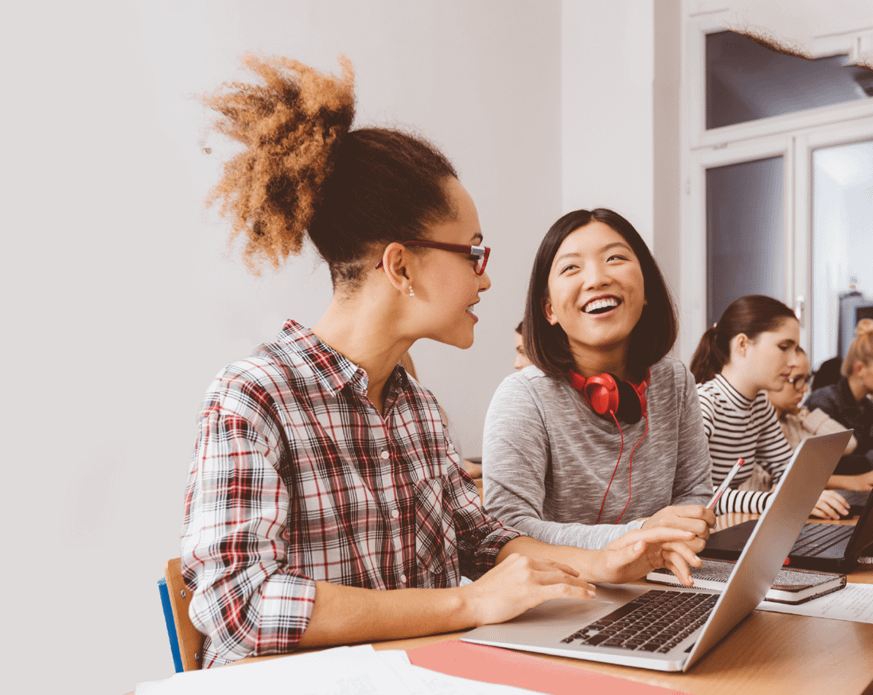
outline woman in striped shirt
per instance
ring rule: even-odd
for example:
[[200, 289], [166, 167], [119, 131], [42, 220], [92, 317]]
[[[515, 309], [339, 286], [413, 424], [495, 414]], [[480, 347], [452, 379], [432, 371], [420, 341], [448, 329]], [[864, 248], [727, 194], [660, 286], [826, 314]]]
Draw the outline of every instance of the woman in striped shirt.
[[[762, 295], [748, 295], [735, 300], [725, 311], [717, 323], [705, 332], [692, 359], [691, 370], [697, 383], [712, 464], [713, 485], [720, 485], [739, 457], [746, 461], [719, 502], [718, 512], [763, 512], [772, 496], [772, 492], [740, 489], [752, 476], [753, 467], [757, 464], [772, 476], [772, 484], [777, 483], [792, 456], [792, 451], [779, 426], [775, 411], [764, 390], [778, 390], [785, 384], [797, 362], [799, 324], [792, 310], [778, 300]], [[838, 518], [850, 510], [842, 496], [832, 490], [824, 490], [812, 513], [823, 518]]]

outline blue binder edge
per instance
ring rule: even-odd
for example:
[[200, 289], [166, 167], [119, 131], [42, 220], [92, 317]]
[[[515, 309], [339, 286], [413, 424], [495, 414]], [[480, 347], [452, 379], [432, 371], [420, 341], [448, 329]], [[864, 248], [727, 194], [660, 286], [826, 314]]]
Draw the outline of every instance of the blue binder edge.
[[182, 663], [177, 634], [173, 617], [169, 593], [165, 578], [161, 578], [158, 582], [158, 587], [160, 595], [166, 627], [176, 673], [183, 672]]

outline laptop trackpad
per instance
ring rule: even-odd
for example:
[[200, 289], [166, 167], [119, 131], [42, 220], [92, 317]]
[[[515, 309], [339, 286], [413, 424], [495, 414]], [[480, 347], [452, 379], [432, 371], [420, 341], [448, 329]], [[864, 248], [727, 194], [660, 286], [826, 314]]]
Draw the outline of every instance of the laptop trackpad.
[[587, 624], [607, 615], [623, 604], [650, 589], [651, 587], [624, 585], [597, 585], [597, 599], [591, 600], [557, 599], [546, 602], [529, 610], [506, 623], [482, 626], [465, 635], [465, 639], [489, 641], [501, 641], [521, 638], [522, 643], [528, 638], [548, 639], [548, 643], [557, 643], [563, 638]]
[[540, 623], [546, 618], [551, 624], [565, 623], [569, 625], [583, 624], [596, 620], [599, 615], [611, 612], [616, 606], [613, 602], [598, 600], [584, 600], [556, 599], [544, 603], [527, 611], [509, 622], [521, 624], [532, 622]]

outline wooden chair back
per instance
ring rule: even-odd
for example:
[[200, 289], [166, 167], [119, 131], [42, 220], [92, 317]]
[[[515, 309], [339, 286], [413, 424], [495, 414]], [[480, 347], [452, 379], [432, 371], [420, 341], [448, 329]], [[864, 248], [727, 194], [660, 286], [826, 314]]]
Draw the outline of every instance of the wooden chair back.
[[169, 595], [173, 618], [183, 671], [197, 670], [201, 668], [204, 637], [195, 627], [190, 619], [188, 610], [191, 598], [191, 592], [185, 586], [182, 575], [180, 558], [174, 558], [167, 561], [164, 572], [167, 588]]

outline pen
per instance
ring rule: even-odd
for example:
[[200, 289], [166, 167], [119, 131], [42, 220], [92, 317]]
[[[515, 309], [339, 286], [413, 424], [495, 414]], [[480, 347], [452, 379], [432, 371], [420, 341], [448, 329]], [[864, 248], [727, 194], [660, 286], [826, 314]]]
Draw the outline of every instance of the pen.
[[723, 481], [714, 494], [707, 506], [707, 509], [713, 509], [718, 500], [728, 487], [730, 483], [737, 473], [744, 462], [743, 458], [738, 458], [737, 462], [731, 469]]

